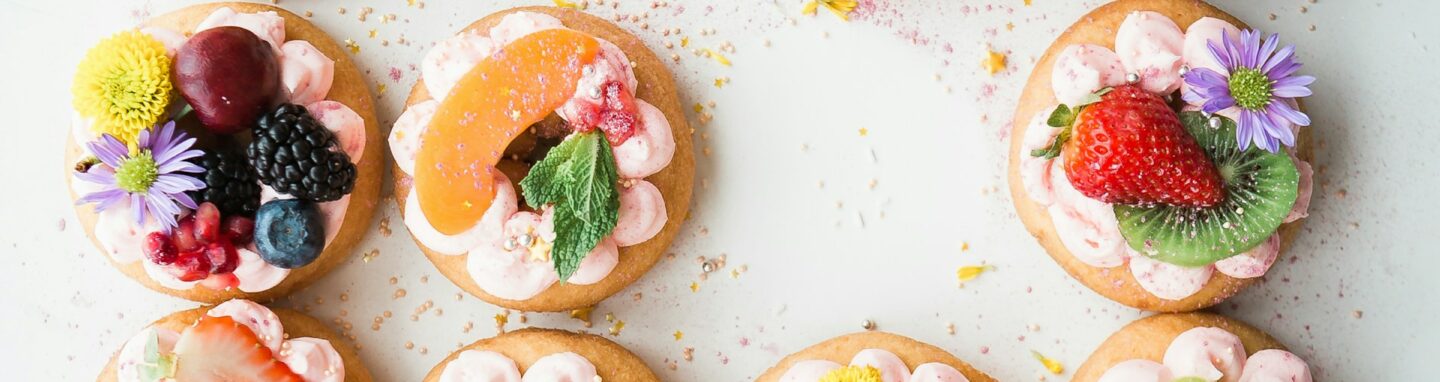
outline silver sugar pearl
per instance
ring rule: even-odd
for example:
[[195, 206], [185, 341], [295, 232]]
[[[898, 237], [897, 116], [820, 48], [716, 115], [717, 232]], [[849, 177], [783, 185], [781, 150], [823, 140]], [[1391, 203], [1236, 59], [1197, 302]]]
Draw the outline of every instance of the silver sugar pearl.
[[529, 234], [524, 234], [517, 237], [520, 246], [529, 247], [533, 244], [534, 239], [533, 235]]
[[1222, 127], [1222, 122], [1220, 118], [1216, 116], [1211, 116], [1207, 121], [1207, 126], [1212, 129], [1218, 129]]
[[503, 248], [507, 251], [511, 251], [515, 250], [518, 246], [516, 239], [513, 237], [509, 237], [503, 244]]
[[1135, 73], [1127, 73], [1126, 76], [1126, 82], [1130, 84], [1138, 83], [1140, 81], [1140, 77], [1139, 74]]
[[1190, 71], [1190, 67], [1187, 65], [1182, 65], [1179, 69], [1179, 75], [1183, 77], [1184, 76]]
[[587, 93], [589, 97], [595, 99], [600, 99], [602, 94], [602, 90], [601, 88], [597, 86], [590, 89], [591, 90]]
[[862, 328], [865, 330], [874, 330], [876, 326], [875, 322], [871, 320], [867, 319], [862, 322]]
[[714, 271], [715, 269], [715, 265], [708, 261], [703, 263], [702, 264], [702, 272], [706, 273], [710, 273]]

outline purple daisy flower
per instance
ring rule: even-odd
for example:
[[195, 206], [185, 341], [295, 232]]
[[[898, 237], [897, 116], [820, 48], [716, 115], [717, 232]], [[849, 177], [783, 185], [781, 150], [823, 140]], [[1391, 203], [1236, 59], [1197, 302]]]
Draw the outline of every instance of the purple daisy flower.
[[184, 173], [199, 174], [204, 169], [186, 160], [204, 155], [201, 150], [190, 150], [196, 140], [177, 130], [173, 121], [139, 133], [134, 151], [124, 143], [109, 134], [102, 135], [98, 140], [87, 143], [87, 147], [103, 165], [92, 166], [88, 171], [76, 175], [79, 179], [101, 185], [101, 190], [84, 195], [76, 204], [95, 203], [97, 213], [128, 200], [138, 225], [144, 225], [148, 214], [158, 221], [166, 232], [177, 225], [176, 218], [181, 212], [181, 206], [194, 210], [198, 205], [186, 192], [205, 188], [203, 181]]
[[1195, 68], [1186, 73], [1184, 80], [1191, 87], [1182, 96], [1187, 103], [1200, 106], [1205, 113], [1215, 113], [1225, 110], [1235, 111], [1238, 143], [1242, 150], [1248, 148], [1251, 143], [1270, 152], [1278, 152], [1280, 145], [1295, 146], [1295, 134], [1289, 125], [1310, 126], [1310, 117], [1295, 108], [1294, 98], [1312, 95], [1308, 86], [1316, 80], [1314, 76], [1294, 76], [1302, 65], [1294, 60], [1294, 45], [1287, 45], [1277, 50], [1279, 42], [1278, 34], [1273, 34], [1262, 42], [1258, 30], [1242, 31], [1238, 39], [1233, 39], [1224, 31], [1220, 42], [1212, 40], [1208, 42], [1209, 50], [1225, 71], [1221, 73], [1205, 68]]

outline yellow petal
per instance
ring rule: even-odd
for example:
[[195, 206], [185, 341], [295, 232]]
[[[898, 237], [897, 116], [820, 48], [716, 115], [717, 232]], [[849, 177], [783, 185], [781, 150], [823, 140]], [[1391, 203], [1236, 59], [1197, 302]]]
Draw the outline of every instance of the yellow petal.
[[963, 266], [958, 269], [957, 274], [959, 281], [966, 282], [976, 278], [985, 272], [993, 270], [995, 266], [989, 265], [982, 265], [980, 266]]
[[1041, 362], [1044, 367], [1053, 374], [1060, 375], [1064, 370], [1064, 366], [1059, 362], [1053, 359], [1047, 357], [1036, 351], [1032, 351], [1032, 356]]
[[579, 8], [577, 4], [573, 2], [566, 0], [554, 0], [555, 6], [564, 8], [577, 9]]
[[814, 15], [819, 4], [818, 0], [811, 0], [805, 4], [802, 10], [802, 14], [807, 15]]
[[712, 50], [708, 48], [704, 49], [704, 54], [708, 57], [713, 59], [719, 63], [725, 66], [731, 66], [731, 62], [724, 56], [720, 53]]

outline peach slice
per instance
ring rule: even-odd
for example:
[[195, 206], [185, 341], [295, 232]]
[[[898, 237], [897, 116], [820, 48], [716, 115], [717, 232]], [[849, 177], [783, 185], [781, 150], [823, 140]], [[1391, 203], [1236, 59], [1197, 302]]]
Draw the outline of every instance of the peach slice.
[[418, 193], [420, 208], [436, 230], [447, 235], [458, 234], [473, 226], [490, 206], [495, 193], [494, 172], [507, 146], [531, 125], [542, 120], [574, 95], [584, 67], [592, 63], [600, 49], [598, 41], [588, 34], [566, 29], [553, 29], [534, 33], [513, 42], [481, 62], [458, 82], [439, 106], [421, 141], [415, 168], [415, 187]]

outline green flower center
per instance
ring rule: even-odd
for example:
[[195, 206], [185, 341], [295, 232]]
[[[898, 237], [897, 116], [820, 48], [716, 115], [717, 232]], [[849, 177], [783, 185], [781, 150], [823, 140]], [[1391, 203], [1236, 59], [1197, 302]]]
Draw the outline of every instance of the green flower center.
[[1267, 106], [1271, 99], [1272, 91], [1272, 83], [1265, 74], [1256, 69], [1250, 68], [1239, 68], [1232, 73], [1229, 82], [1230, 91], [1238, 106], [1251, 110], [1257, 110]]
[[157, 165], [150, 151], [141, 151], [140, 153], [125, 160], [116, 170], [115, 177], [118, 188], [131, 193], [145, 193], [158, 177], [158, 170]]

